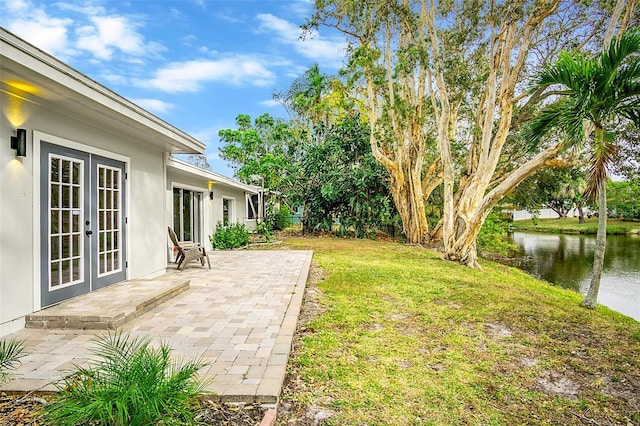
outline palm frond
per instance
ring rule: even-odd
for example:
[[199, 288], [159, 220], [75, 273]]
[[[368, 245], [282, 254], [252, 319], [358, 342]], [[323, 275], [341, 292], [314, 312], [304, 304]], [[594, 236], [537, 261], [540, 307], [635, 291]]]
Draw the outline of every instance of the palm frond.
[[21, 358], [27, 355], [23, 341], [10, 339], [12, 340], [0, 340], [0, 384], [5, 382], [9, 377], [9, 371], [15, 369], [20, 362]]
[[544, 107], [533, 119], [531, 119], [523, 131], [523, 136], [527, 142], [528, 146], [531, 151], [535, 150], [542, 139], [555, 128], [561, 132], [568, 144], [581, 144], [584, 140], [583, 120], [585, 115], [580, 106], [573, 97], [566, 97]]

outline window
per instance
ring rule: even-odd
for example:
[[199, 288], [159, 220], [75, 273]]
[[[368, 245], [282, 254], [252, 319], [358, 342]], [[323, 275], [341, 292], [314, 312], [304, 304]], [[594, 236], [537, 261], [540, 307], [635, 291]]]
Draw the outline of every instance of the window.
[[247, 195], [247, 218], [250, 219], [257, 219], [258, 217], [258, 194]]
[[223, 225], [229, 225], [231, 219], [233, 215], [233, 200], [231, 199], [223, 198], [223, 210], [222, 214], [223, 220]]
[[201, 201], [203, 196], [202, 192], [193, 191], [181, 188], [173, 188], [173, 228], [179, 240], [184, 241], [189, 241], [200, 242], [201, 227]]

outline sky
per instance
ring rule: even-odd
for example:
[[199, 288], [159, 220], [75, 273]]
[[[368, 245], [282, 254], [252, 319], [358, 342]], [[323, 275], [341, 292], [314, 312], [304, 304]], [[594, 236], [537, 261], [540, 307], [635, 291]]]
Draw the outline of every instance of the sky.
[[67, 0], [0, 0], [0, 25], [6, 29], [206, 144], [206, 156], [214, 171], [229, 176], [233, 173], [226, 161], [219, 158], [218, 130], [236, 127], [235, 118], [240, 114], [247, 114], [254, 118], [264, 113], [280, 118], [289, 119], [287, 112], [273, 100], [273, 93], [286, 91], [294, 80], [317, 62], [323, 74], [335, 74], [344, 61], [346, 39], [324, 27], [301, 39], [300, 27], [313, 12], [312, 0], [101, 0], [89, 1]]

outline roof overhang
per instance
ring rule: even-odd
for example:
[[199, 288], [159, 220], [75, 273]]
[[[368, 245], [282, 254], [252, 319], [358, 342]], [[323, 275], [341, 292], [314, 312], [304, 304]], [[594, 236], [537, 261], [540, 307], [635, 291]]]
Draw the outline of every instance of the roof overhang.
[[183, 176], [187, 178], [192, 178], [201, 179], [203, 182], [230, 187], [236, 189], [252, 194], [257, 194], [260, 192], [260, 188], [253, 185], [249, 185], [222, 175], [218, 173], [200, 168], [174, 157], [168, 156], [166, 163], [168, 171], [176, 176]]
[[206, 146], [201, 142], [70, 67], [50, 55], [0, 27], [0, 91], [7, 95], [57, 112], [67, 116], [82, 120], [105, 130], [123, 132], [131, 136], [134, 143], [161, 148], [164, 152], [179, 153], [203, 153]]

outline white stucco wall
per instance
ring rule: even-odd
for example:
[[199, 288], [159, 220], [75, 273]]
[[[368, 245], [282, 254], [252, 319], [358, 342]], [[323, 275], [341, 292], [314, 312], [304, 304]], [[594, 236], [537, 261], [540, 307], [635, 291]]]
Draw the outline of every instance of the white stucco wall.
[[[131, 279], [151, 276], [164, 272], [166, 265], [166, 257], [161, 249], [165, 243], [166, 230], [165, 225], [164, 154], [161, 148], [140, 144], [140, 140], [123, 129], [106, 129], [60, 114], [53, 110], [30, 105], [29, 115], [20, 123], [15, 124], [9, 121], [10, 114], [5, 110], [0, 119], [0, 246], [0, 336], [16, 330], [24, 325], [23, 316], [39, 309], [39, 277], [39, 245], [39, 225], [40, 207], [38, 194], [39, 186], [39, 175], [38, 140], [34, 141], [34, 134], [50, 142], [62, 144], [127, 162], [128, 176], [126, 195], [128, 219], [127, 232], [127, 255], [128, 265], [127, 278]], [[10, 148], [9, 141], [17, 126], [27, 129], [27, 157], [19, 160], [15, 156], [15, 151]], [[0, 92], [3, 109], [12, 102], [7, 94]]]

